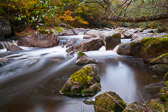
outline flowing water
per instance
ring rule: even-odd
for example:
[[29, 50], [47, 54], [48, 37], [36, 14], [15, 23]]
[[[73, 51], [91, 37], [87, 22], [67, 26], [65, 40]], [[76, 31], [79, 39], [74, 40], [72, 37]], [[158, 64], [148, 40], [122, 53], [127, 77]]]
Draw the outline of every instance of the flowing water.
[[[75, 64], [76, 58], [76, 54], [73, 56], [68, 56], [66, 52], [66, 48], [59, 46], [58, 47], [48, 48], [30, 48], [22, 47], [24, 51], [14, 54], [5, 57], [12, 59], [10, 63], [0, 68], [0, 112], [94, 112], [94, 109], [92, 105], [87, 105], [83, 103], [84, 97], [69, 97], [61, 95], [59, 91], [70, 76], [73, 73], [83, 67]], [[151, 83], [160, 81], [161, 79], [148, 69], [142, 62], [131, 57], [121, 56], [117, 55], [115, 51], [116, 51], [117, 47], [112, 51], [105, 51], [104, 46], [100, 50], [96, 51], [92, 51], [86, 52], [87, 55], [93, 58], [98, 60], [99, 64], [98, 65], [100, 69], [100, 73], [102, 89], [97, 95], [108, 91], [113, 91], [119, 94], [128, 104], [134, 101], [142, 101], [142, 87], [146, 85]], [[62, 41], [61, 40], [62, 44], [66, 43], [66, 37], [61, 37]], [[87, 97], [90, 99], [94, 99], [94, 97]], [[5, 50], [1, 50], [0, 52], [5, 52]], [[125, 42], [126, 40], [122, 40]]]

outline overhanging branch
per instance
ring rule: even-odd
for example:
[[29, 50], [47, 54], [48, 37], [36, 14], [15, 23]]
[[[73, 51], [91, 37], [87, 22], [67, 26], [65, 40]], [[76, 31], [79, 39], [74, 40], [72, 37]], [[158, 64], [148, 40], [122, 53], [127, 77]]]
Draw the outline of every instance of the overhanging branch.
[[118, 16], [120, 17], [114, 16], [106, 17], [102, 18], [110, 21], [123, 22], [137, 22], [135, 23], [142, 22], [152, 21], [159, 20], [168, 19], [168, 13], [164, 13], [164, 14], [153, 15], [138, 17], [122, 17]]

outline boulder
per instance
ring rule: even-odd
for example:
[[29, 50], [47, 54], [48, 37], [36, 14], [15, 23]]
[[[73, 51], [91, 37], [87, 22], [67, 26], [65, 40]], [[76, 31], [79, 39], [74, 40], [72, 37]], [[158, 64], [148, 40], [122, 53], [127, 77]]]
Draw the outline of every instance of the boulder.
[[97, 63], [97, 61], [89, 57], [84, 53], [82, 52], [78, 52], [76, 64], [81, 65], [86, 64]]
[[98, 38], [94, 38], [96, 39], [91, 39], [87, 41], [82, 42], [75, 46], [75, 51], [78, 51], [83, 52], [97, 50], [101, 48], [103, 44], [102, 40]]
[[148, 33], [138, 32], [133, 34], [132, 33], [132, 38], [130, 39], [135, 40], [140, 40], [147, 37], [153, 37], [154, 34], [152, 33]]
[[152, 38], [153, 37], [145, 38], [141, 39], [143, 40], [134, 41], [126, 43], [120, 45], [117, 51], [118, 54], [122, 55], [126, 55], [133, 56], [138, 58], [142, 58], [147, 60], [153, 58], [155, 58], [160, 55], [168, 52], [168, 36], [162, 36], [164, 37]]
[[106, 50], [113, 50], [120, 42], [121, 44], [121, 40], [120, 37], [121, 39], [121, 34], [119, 33], [115, 34], [112, 34], [114, 35], [108, 36], [103, 38], [103, 42], [106, 48]]
[[68, 29], [62, 28], [62, 32], [59, 32], [59, 36], [65, 36], [76, 35], [75, 31], [72, 29]]
[[1, 40], [4, 36], [12, 34], [11, 33], [11, 29], [10, 22], [8, 20], [4, 19], [0, 19], [0, 38]]
[[123, 32], [124, 38], [132, 38], [133, 34], [139, 31], [136, 29], [127, 29], [127, 30]]
[[72, 52], [70, 51], [77, 52], [75, 51], [84, 52], [96, 50], [99, 50], [103, 45], [102, 39], [98, 38], [92, 38], [94, 39], [89, 39], [89, 40], [78, 43], [77, 45], [71, 46], [68, 48], [67, 48], [66, 52]]
[[154, 71], [161, 74], [166, 74], [164, 73], [168, 72], [168, 53], [165, 53], [161, 55], [156, 58], [152, 59], [150, 62], [150, 66], [149, 67]]
[[23, 49], [21, 48], [20, 47], [15, 45], [12, 45], [6, 48], [8, 52], [9, 51], [13, 52], [16, 51], [21, 51]]
[[158, 98], [160, 90], [163, 86], [165, 82], [164, 81], [160, 81], [162, 82], [154, 83], [150, 84], [143, 87], [143, 91], [144, 91], [153, 95], [153, 96], [157, 96]]
[[33, 35], [29, 35], [25, 37], [21, 37], [18, 41], [18, 45], [20, 46], [31, 47], [30, 42], [29, 41], [32, 36]]
[[133, 102], [129, 104], [122, 112], [145, 112], [146, 111], [146, 107], [144, 107], [141, 103], [135, 102]]
[[132, 36], [132, 40], [140, 40], [147, 37], [161, 37], [167, 35], [168, 35], [168, 33], [149, 33], [137, 32], [139, 33], [134, 33]]
[[153, 33], [157, 31], [157, 29], [146, 29], [142, 32], [145, 33]]
[[58, 36], [53, 33], [52, 34], [47, 31], [43, 32], [42, 31], [38, 32], [35, 32], [32, 36], [28, 36], [20, 39], [18, 43], [20, 43], [18, 44], [22, 46], [37, 47], [42, 47], [46, 48], [47, 47], [51, 47], [55, 46], [59, 44], [59, 40]]
[[161, 101], [166, 102], [168, 101], [168, 82], [167, 80], [164, 84], [164, 88], [163, 86], [162, 89], [160, 91], [160, 97]]
[[121, 112], [125, 109], [126, 105], [125, 100], [124, 102], [122, 98], [121, 100], [121, 97], [114, 92], [106, 92], [104, 93], [99, 95], [95, 97], [95, 102], [94, 104], [95, 112]]
[[88, 35], [92, 37], [100, 37], [101, 35], [101, 33], [97, 30], [95, 30], [93, 29], [88, 31], [84, 34], [87, 35]]
[[150, 65], [149, 67], [151, 70], [156, 72], [162, 75], [164, 75], [167, 71], [168, 73], [168, 64], [153, 64], [155, 65]]
[[98, 69], [97, 65], [93, 64], [89, 64], [85, 66], [70, 76], [70, 77], [64, 85], [60, 91], [61, 94], [73, 96], [92, 96], [99, 92], [101, 90], [100, 79], [98, 75], [98, 73], [99, 69]]
[[67, 41], [69, 42], [66, 43], [66, 47], [69, 47], [75, 45], [76, 41], [80, 39], [74, 38], [71, 39]]

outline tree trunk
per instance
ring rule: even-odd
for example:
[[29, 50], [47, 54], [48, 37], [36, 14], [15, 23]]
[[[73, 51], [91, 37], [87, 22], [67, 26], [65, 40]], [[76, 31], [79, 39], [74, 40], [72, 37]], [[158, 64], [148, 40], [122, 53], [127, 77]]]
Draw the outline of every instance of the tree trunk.
[[136, 23], [141, 22], [154, 21], [159, 20], [168, 19], [168, 13], [164, 13], [164, 14], [153, 15], [138, 17], [119, 17], [115, 16], [105, 17], [102, 19], [111, 20], [109, 21], [123, 22], [135, 22]]

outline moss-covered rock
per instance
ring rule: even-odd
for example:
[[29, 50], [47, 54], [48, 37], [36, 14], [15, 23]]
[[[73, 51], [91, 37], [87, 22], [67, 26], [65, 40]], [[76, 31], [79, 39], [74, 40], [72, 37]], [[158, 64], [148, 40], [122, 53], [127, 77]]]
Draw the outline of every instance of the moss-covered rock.
[[165, 36], [156, 38], [148, 37], [150, 38], [144, 38], [141, 40], [131, 42], [120, 45], [120, 46], [117, 52], [119, 53], [117, 54], [125, 55], [134, 56], [140, 58], [148, 59], [153, 58], [155, 58], [160, 55], [168, 52], [168, 35]]
[[150, 69], [160, 74], [164, 74], [163, 75], [168, 72], [168, 64], [157, 64], [149, 66]]
[[98, 75], [98, 67], [94, 64], [91, 64], [87, 65], [82, 68], [73, 74], [71, 76], [68, 80], [63, 87], [60, 92], [61, 92], [61, 94], [76, 96], [90, 96], [94, 95], [101, 90], [101, 86], [99, 81], [95, 80]]
[[168, 81], [168, 72], [166, 73], [165, 74], [163, 80], [166, 81]]
[[162, 102], [158, 100], [151, 100], [150, 103], [151, 111], [154, 112], [167, 112], [168, 110], [167, 105], [168, 107], [167, 102]]
[[100, 95], [96, 96], [94, 105], [95, 111], [96, 112], [121, 112], [125, 109], [126, 105], [126, 104], [121, 98], [121, 97], [114, 92], [108, 92], [104, 93]]
[[145, 112], [146, 108], [140, 103], [136, 102], [133, 102], [129, 104], [122, 112]]
[[161, 101], [165, 102], [168, 101], [168, 81], [166, 81], [163, 88], [160, 90], [160, 97]]
[[168, 64], [168, 53], [165, 53], [161, 55], [156, 58], [155, 58], [149, 62], [151, 63], [149, 64]]

